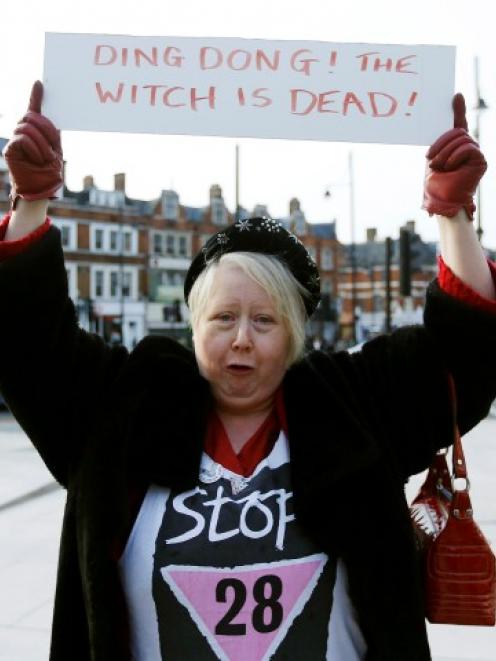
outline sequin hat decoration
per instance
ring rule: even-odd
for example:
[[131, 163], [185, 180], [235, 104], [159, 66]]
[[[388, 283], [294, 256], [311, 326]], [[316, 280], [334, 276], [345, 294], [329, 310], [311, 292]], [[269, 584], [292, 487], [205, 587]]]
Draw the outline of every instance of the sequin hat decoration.
[[210, 237], [202, 249], [194, 258], [186, 275], [184, 289], [186, 302], [192, 287], [197, 278], [210, 262], [220, 259], [223, 254], [242, 251], [257, 252], [274, 256], [287, 266], [298, 282], [307, 290], [309, 295], [303, 299], [308, 317], [315, 311], [320, 299], [320, 278], [318, 269], [314, 261], [301, 241], [293, 234], [286, 229], [281, 222], [265, 217], [256, 217], [239, 220]]

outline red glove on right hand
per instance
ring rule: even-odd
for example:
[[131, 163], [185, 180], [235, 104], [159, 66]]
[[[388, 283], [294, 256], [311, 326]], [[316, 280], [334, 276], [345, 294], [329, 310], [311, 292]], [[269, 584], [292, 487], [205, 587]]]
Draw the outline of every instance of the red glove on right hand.
[[14, 135], [4, 149], [3, 154], [8, 166], [12, 186], [10, 196], [14, 208], [19, 197], [28, 200], [53, 199], [57, 191], [63, 183], [63, 159], [60, 138], [60, 133], [55, 127], [52, 122], [41, 114], [41, 104], [43, 93], [43, 85], [39, 80], [33, 84], [28, 111], [20, 121], [14, 131]]
[[454, 120], [454, 128], [442, 135], [430, 148], [426, 155], [428, 160], [424, 186], [424, 196], [423, 207], [431, 214], [437, 214], [448, 217], [454, 217], [462, 207], [472, 221], [475, 208], [473, 197], [477, 187], [487, 167], [485, 159], [477, 143], [467, 134], [467, 124], [465, 114], [465, 102], [462, 94], [456, 94], [453, 100]]

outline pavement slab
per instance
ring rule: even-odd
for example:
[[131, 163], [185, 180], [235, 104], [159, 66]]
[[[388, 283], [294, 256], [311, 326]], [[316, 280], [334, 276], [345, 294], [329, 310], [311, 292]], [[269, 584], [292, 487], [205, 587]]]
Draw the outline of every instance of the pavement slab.
[[[65, 496], [64, 491], [58, 487], [20, 429], [11, 416], [0, 413], [0, 661], [46, 661], [48, 656], [59, 539]], [[463, 438], [472, 489], [472, 498], [476, 520], [496, 550], [496, 418], [488, 418]], [[434, 661], [496, 661], [496, 628], [435, 625], [428, 625], [429, 637]], [[422, 475], [413, 477], [407, 486], [407, 497], [412, 498], [423, 479]], [[39, 489], [51, 485], [47, 490]]]

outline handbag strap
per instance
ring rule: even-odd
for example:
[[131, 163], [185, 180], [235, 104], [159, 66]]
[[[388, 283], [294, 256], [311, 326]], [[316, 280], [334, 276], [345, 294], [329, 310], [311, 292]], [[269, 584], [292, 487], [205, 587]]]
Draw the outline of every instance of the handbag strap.
[[453, 421], [452, 419], [453, 429], [453, 436], [454, 440], [452, 456], [453, 464], [453, 469], [452, 474], [455, 479], [462, 478], [468, 481], [467, 468], [457, 421], [457, 400], [454, 380], [450, 372], [448, 378], [452, 407]]
[[[453, 429], [454, 441], [452, 455], [452, 487], [453, 497], [449, 516], [458, 519], [471, 519], [473, 516], [473, 511], [469, 494], [470, 486], [466, 462], [457, 421], [457, 401], [455, 384], [452, 375], [448, 373], [448, 379], [453, 417]], [[465, 486], [461, 489], [457, 488], [456, 480], [465, 479]]]

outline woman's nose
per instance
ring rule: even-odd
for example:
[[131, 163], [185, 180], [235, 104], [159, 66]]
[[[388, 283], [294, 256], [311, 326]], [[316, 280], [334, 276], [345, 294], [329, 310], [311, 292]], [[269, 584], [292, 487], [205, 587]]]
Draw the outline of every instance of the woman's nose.
[[252, 347], [252, 341], [250, 329], [248, 323], [240, 322], [236, 330], [235, 336], [233, 342], [233, 348], [238, 349], [244, 349]]

